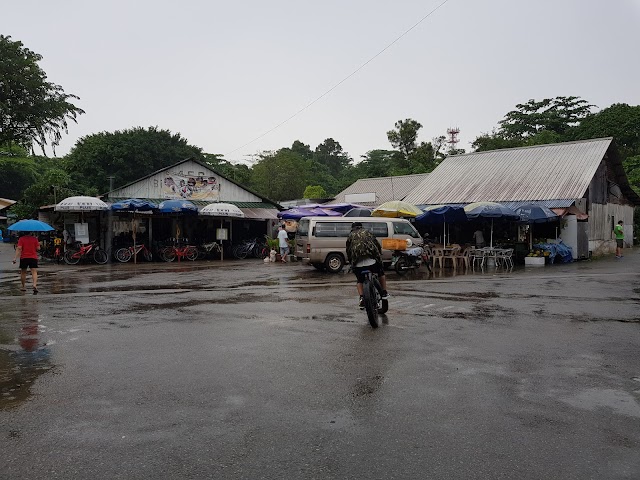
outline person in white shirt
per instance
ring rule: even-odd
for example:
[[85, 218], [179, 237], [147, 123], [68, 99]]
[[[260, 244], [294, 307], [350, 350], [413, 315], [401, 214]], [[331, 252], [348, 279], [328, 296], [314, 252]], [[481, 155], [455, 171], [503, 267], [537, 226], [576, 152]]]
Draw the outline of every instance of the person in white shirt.
[[281, 259], [282, 262], [285, 263], [287, 262], [286, 258], [289, 253], [288, 235], [283, 224], [279, 228], [278, 236]]
[[483, 233], [481, 229], [479, 229], [474, 232], [473, 236], [475, 241], [475, 244], [477, 248], [483, 248], [485, 245], [485, 241]]

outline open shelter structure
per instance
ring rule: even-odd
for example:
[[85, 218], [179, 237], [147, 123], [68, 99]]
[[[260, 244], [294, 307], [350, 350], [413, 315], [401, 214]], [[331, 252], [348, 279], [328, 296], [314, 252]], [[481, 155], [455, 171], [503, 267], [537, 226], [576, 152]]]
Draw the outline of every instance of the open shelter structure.
[[[534, 203], [553, 209], [555, 213], [564, 216], [560, 237], [574, 252], [574, 258], [585, 258], [592, 254], [612, 253], [615, 248], [613, 228], [620, 219], [624, 221], [625, 243], [630, 244], [633, 238], [633, 207], [640, 204], [640, 198], [630, 186], [612, 137], [598, 139], [471, 153], [447, 157], [404, 200], [419, 206], [446, 204], [453, 205], [465, 205], [473, 202], [492, 201], [514, 209], [524, 204]], [[580, 212], [582, 220], [573, 212]]]

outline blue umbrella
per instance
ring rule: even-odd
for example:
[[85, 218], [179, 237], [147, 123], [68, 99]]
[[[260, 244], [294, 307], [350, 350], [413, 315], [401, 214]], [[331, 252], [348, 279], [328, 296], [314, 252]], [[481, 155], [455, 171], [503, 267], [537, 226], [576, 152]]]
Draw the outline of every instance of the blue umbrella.
[[516, 221], [520, 220], [520, 216], [511, 209], [505, 206], [495, 202], [475, 202], [465, 206], [464, 209], [466, 214], [469, 219], [486, 218], [491, 218], [491, 235], [490, 248], [493, 248], [493, 223], [494, 219], [499, 218], [506, 220]]
[[532, 204], [525, 204], [515, 209], [515, 213], [519, 215], [521, 222], [529, 224], [536, 223], [544, 223], [558, 220], [559, 216], [550, 209], [542, 205]]
[[54, 230], [55, 229], [48, 224], [37, 220], [28, 219], [30, 220], [21, 220], [8, 227], [9, 232], [10, 231], [35, 232], [45, 232]]
[[171, 213], [194, 214], [198, 215], [198, 209], [196, 205], [189, 201], [183, 200], [167, 200], [162, 202], [158, 205], [157, 212], [162, 213]]
[[142, 211], [150, 211], [158, 208], [158, 205], [151, 201], [134, 198], [132, 198], [113, 203], [109, 209], [116, 211], [129, 211], [133, 212]]
[[446, 245], [446, 223], [458, 223], [467, 222], [468, 220], [467, 216], [463, 207], [446, 205], [435, 205], [423, 208], [424, 213], [415, 217], [415, 222], [420, 225], [438, 225], [442, 224], [445, 232], [444, 238], [444, 242]]
[[[533, 223], [544, 223], [557, 220], [560, 218], [553, 211], [543, 205], [531, 204], [525, 204], [515, 209], [515, 211], [520, 217], [521, 223], [525, 223], [531, 225], [529, 230], [530, 236], [530, 249], [533, 249]], [[557, 229], [556, 234], [557, 236]]]

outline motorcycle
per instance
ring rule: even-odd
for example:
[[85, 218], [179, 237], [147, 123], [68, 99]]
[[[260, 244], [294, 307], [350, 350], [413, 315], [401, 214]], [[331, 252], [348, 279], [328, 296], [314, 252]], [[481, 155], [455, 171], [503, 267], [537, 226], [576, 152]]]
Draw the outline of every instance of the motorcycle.
[[424, 249], [418, 246], [404, 250], [394, 250], [392, 257], [391, 267], [401, 276], [405, 275], [410, 270], [418, 269], [423, 262], [431, 273], [431, 268], [428, 255]]

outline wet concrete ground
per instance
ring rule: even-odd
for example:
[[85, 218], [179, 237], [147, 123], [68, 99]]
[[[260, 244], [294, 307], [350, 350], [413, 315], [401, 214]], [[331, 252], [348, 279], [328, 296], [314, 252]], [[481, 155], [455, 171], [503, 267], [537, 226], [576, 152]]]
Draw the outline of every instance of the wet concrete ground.
[[329, 275], [300, 264], [264, 264], [258, 260], [74, 267], [42, 263], [39, 295], [21, 292], [11, 260], [12, 246], [0, 243], [0, 478], [141, 478], [320, 478], [512, 478], [531, 479], [638, 478], [640, 467], [640, 252], [626, 250], [626, 257], [528, 269], [430, 277], [422, 273], [401, 278], [389, 272], [390, 309], [384, 325], [373, 331], [357, 307], [352, 274]]

